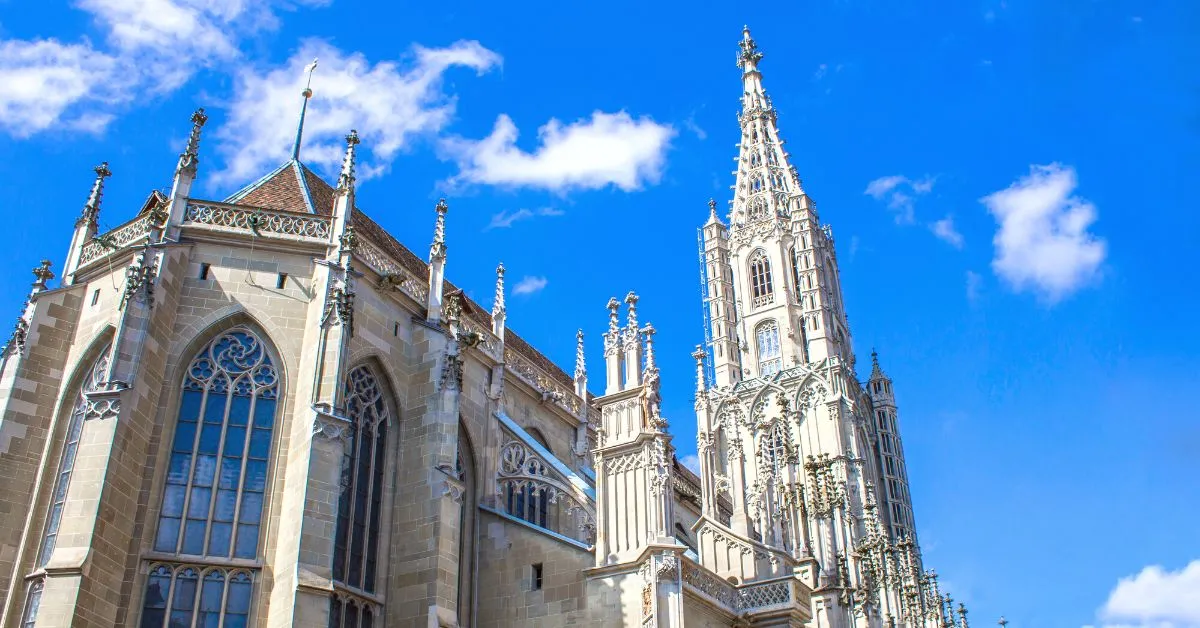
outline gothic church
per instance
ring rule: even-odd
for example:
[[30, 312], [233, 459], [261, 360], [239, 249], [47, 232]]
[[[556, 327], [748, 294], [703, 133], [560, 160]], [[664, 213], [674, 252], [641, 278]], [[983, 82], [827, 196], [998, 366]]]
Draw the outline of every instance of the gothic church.
[[694, 352], [700, 473], [680, 466], [660, 403], [653, 325], [638, 319], [636, 294], [608, 301], [603, 394], [590, 392], [581, 331], [574, 373], [567, 373], [507, 327], [503, 265], [490, 308], [474, 303], [448, 280], [448, 204], [437, 203], [427, 257], [406, 249], [355, 204], [356, 133], [349, 132], [340, 177], [331, 185], [294, 158], [220, 202], [193, 196], [205, 114], [197, 110], [169, 195], [153, 192], [127, 222], [104, 233], [97, 232], [107, 165], [100, 166], [58, 274], [44, 261], [0, 361], [0, 627], [343, 628], [579, 626], [889, 628], [967, 627], [965, 608], [956, 608], [921, 564], [891, 381], [873, 358], [867, 379], [860, 381], [843, 303], [833, 237], [788, 161], [758, 66], [762, 56], [746, 29], [737, 55], [742, 79], [741, 141], [732, 210], [720, 217], [713, 201], [703, 229], [708, 341]]

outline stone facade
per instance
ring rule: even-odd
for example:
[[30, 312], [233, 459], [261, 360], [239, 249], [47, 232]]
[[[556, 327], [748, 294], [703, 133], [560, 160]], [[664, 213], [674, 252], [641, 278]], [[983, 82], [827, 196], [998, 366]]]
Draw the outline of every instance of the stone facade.
[[574, 374], [568, 374], [506, 327], [503, 265], [490, 312], [448, 282], [448, 205], [437, 204], [429, 255], [416, 256], [355, 206], [356, 133], [350, 132], [341, 174], [330, 186], [295, 157], [222, 202], [193, 198], [205, 114], [198, 110], [169, 195], [154, 192], [131, 220], [103, 235], [97, 229], [107, 165], [101, 166], [73, 234], [59, 288], [50, 288], [50, 262], [43, 262], [0, 365], [0, 628], [149, 626], [390, 626], [938, 626], [955, 621], [919, 558], [891, 384], [876, 362], [868, 382], [857, 381], [830, 233], [787, 162], [756, 64], [761, 57], [746, 31], [741, 52], [745, 90], [738, 182], [728, 227], [713, 212], [705, 228], [711, 343], [696, 352], [700, 475], [679, 465], [660, 403], [653, 325], [637, 320], [637, 295], [609, 301], [604, 395], [589, 393], [581, 330]]

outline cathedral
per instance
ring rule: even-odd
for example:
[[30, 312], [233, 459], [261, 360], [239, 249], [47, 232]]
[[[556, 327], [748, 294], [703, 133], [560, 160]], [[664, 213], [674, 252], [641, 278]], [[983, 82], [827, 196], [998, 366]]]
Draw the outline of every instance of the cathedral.
[[[576, 362], [568, 373], [506, 326], [504, 266], [498, 266], [491, 305], [476, 304], [449, 280], [453, 218], [446, 200], [433, 207], [428, 255], [406, 249], [355, 203], [357, 133], [349, 131], [339, 177], [329, 184], [300, 161], [300, 137], [288, 161], [221, 201], [195, 197], [205, 113], [197, 110], [168, 195], [157, 191], [107, 233], [97, 229], [108, 165], [99, 166], [60, 269], [43, 260], [0, 362], [0, 628], [138, 626], [143, 628], [620, 627], [967, 628], [966, 610], [942, 593], [918, 546], [893, 387], [874, 354], [861, 379], [844, 308], [834, 238], [789, 162], [759, 67], [762, 55], [746, 29], [737, 49], [742, 87], [736, 182], [728, 214], [702, 210], [705, 328], [693, 355], [699, 473], [680, 465], [661, 404], [654, 325], [638, 318], [638, 295], [596, 300], [597, 319], [581, 321]], [[584, 365], [584, 342], [603, 342], [604, 365]]]

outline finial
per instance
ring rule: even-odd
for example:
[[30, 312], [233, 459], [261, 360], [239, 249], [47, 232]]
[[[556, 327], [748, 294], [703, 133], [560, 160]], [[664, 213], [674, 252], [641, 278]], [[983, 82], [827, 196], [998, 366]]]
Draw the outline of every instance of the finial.
[[645, 372], [652, 372], [657, 370], [654, 351], [653, 341], [653, 337], [657, 330], [648, 322], [641, 332], [645, 334], [646, 340], [646, 357]]
[[1000, 616], [1000, 617], [997, 623], [1002, 627], [1000, 628], [1005, 628], [1009, 622], [1004, 616]]
[[691, 353], [691, 357], [696, 361], [696, 390], [698, 394], [703, 393], [706, 387], [704, 368], [704, 361], [707, 355], [702, 345], [697, 344], [695, 350]]
[[612, 297], [607, 304], [607, 308], [609, 311], [609, 333], [614, 335], [618, 332], [619, 326], [619, 319], [618, 312], [620, 303], [616, 297]]
[[185, 171], [194, 172], [199, 160], [198, 155], [201, 131], [208, 118], [203, 107], [199, 107], [191, 116], [192, 127], [189, 136], [184, 152], [180, 156], [177, 171]]
[[36, 278], [33, 287], [35, 292], [39, 292], [45, 289], [47, 282], [56, 276], [50, 269], [52, 262], [44, 258], [38, 267], [35, 267], [32, 272]]
[[744, 26], [743, 31], [743, 37], [741, 42], [739, 42], [740, 52], [738, 56], [738, 67], [742, 68], [744, 72], [750, 72], [755, 71], [757, 62], [764, 56], [758, 49], [755, 42], [752, 38], [748, 26]]
[[307, 104], [312, 95], [311, 84], [312, 76], [317, 64], [317, 59], [314, 58], [313, 62], [304, 68], [307, 75], [306, 87], [302, 92], [303, 102], [292, 154], [292, 159], [298, 160], [302, 139], [303, 129], [307, 106]]
[[506, 311], [504, 287], [504, 282], [505, 268], [502, 262], [496, 267], [496, 275], [497, 275], [492, 313], [493, 318], [501, 317], [505, 315]]
[[638, 296], [631, 290], [626, 296], [624, 300], [628, 307], [627, 324], [632, 333], [636, 334], [639, 328], [637, 320], [636, 307], [638, 300]]
[[575, 371], [574, 375], [576, 380], [586, 377], [586, 369], [584, 347], [584, 334], [582, 329], [578, 329], [576, 337], [577, 337], [576, 360]]
[[969, 628], [967, 620], [967, 610], [964, 604], [960, 602], [958, 606], [958, 613], [960, 620], [960, 628]]
[[349, 134], [345, 138], [347, 145], [341, 172], [338, 181], [338, 190], [349, 190], [355, 181], [355, 159], [356, 147], [360, 142], [357, 131], [352, 129]]
[[431, 259], [444, 257], [446, 253], [445, 234], [445, 217], [448, 210], [448, 206], [444, 198], [439, 200], [435, 208], [437, 215], [435, 226], [435, 231], [433, 243], [431, 245], [430, 255]]
[[89, 196], [82, 213], [76, 225], [86, 223], [94, 226], [98, 220], [105, 179], [112, 174], [108, 167], [108, 163], [106, 160], [94, 169], [96, 176]]

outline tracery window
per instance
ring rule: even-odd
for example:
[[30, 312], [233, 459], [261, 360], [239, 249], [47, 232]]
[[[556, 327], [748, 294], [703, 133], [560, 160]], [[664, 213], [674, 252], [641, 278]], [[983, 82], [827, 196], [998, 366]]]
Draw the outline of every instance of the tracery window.
[[141, 623], [141, 627], [196, 628], [220, 627], [225, 628], [245, 628], [248, 624], [252, 590], [252, 576], [247, 570], [203, 569], [196, 566], [173, 566], [158, 564], [151, 567]]
[[764, 220], [769, 214], [766, 202], [761, 196], [756, 196], [750, 200], [748, 207], [748, 220], [753, 221]]
[[[203, 556], [207, 562], [257, 558], [264, 499], [279, 389], [278, 375], [262, 339], [246, 327], [236, 327], [217, 336], [195, 355], [185, 373], [154, 547], [155, 551], [183, 556]], [[250, 570], [177, 564], [152, 564], [142, 609], [141, 628], [192, 627], [243, 628], [248, 622], [253, 576]]]
[[757, 326], [755, 333], [759, 363], [759, 376], [768, 377], [781, 371], [782, 363], [779, 330], [776, 320], [770, 319]]
[[750, 189], [751, 193], [756, 193], [762, 190], [763, 186], [763, 182], [762, 178], [758, 176], [751, 177], [750, 185]]
[[99, 390], [103, 387], [109, 362], [110, 347], [106, 346], [86, 374], [82, 383], [70, 416], [53, 492], [53, 501], [49, 508], [46, 527], [40, 551], [38, 565], [43, 567], [49, 559], [55, 547], [62, 514], [74, 467], [86, 409], [86, 394]]
[[760, 153], [756, 150], [752, 150], [750, 154], [750, 159], [749, 159], [751, 167], [757, 167], [761, 166], [762, 160]]
[[752, 298], [754, 307], [759, 307], [773, 302], [773, 284], [770, 263], [766, 255], [761, 249], [751, 255], [749, 266]]
[[[347, 417], [351, 422], [351, 434], [343, 459], [334, 553], [333, 577], [337, 586], [354, 594], [372, 594], [376, 591], [378, 576], [378, 551], [381, 534], [387, 435], [390, 413], [383, 385], [373, 369], [365, 364], [351, 370], [347, 378], [345, 398]], [[374, 602], [343, 593], [331, 599], [330, 628], [370, 628], [379, 609]]]

